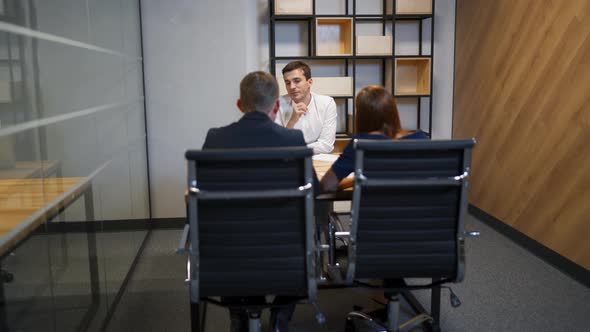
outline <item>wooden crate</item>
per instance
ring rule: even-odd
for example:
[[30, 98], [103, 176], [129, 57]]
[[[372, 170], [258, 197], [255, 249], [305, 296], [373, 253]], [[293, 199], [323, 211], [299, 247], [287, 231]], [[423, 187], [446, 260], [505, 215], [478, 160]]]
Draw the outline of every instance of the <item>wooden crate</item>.
[[431, 66], [431, 58], [395, 58], [395, 96], [412, 95], [430, 95]]
[[353, 81], [352, 77], [314, 77], [312, 86], [311, 91], [318, 94], [326, 95], [334, 97], [350, 97], [354, 96]]
[[396, 15], [428, 15], [432, 14], [432, 0], [396, 0]]
[[392, 44], [393, 40], [391, 36], [357, 36], [356, 45], [356, 55], [361, 55], [369, 56], [374, 55], [383, 56], [392, 55]]
[[274, 5], [275, 12], [274, 10], [275, 15], [313, 15], [313, 4], [312, 0], [275, 0]]
[[[311, 91], [317, 94], [326, 95], [334, 97], [353, 97], [353, 82], [352, 77], [312, 77], [313, 81]], [[284, 95], [288, 93], [285, 86], [282, 77], [278, 79], [279, 91], [280, 95]]]

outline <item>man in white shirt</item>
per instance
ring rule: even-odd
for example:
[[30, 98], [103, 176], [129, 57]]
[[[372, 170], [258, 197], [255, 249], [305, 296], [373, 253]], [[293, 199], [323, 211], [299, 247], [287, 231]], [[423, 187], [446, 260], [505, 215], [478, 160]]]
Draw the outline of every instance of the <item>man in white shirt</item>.
[[310, 91], [313, 83], [311, 76], [311, 71], [308, 65], [300, 61], [293, 61], [286, 65], [282, 71], [283, 77], [288, 94], [280, 97], [280, 108], [275, 120], [276, 123], [282, 126], [301, 130], [308, 147], [313, 149], [315, 154], [322, 153], [329, 153], [333, 150], [335, 140], [337, 116], [336, 104], [332, 97], [315, 94]]

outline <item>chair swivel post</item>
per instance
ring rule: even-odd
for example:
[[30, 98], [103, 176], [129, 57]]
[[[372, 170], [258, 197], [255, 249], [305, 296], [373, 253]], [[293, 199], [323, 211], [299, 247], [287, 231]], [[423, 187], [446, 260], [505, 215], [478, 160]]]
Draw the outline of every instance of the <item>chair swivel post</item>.
[[389, 297], [389, 301], [387, 305], [387, 330], [394, 332], [398, 331], [399, 320], [400, 298], [398, 294], [394, 294]]
[[249, 328], [248, 331], [251, 332], [259, 332], [261, 331], [261, 327], [260, 318], [261, 314], [260, 310], [257, 310], [253, 311], [248, 311], [248, 324]]

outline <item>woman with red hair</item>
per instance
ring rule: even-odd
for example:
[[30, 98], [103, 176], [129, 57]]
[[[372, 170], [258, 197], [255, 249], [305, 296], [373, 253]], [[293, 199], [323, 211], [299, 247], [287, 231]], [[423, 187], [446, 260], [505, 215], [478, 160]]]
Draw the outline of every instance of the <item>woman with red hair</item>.
[[372, 85], [364, 88], [356, 95], [356, 134], [345, 148], [340, 156], [324, 176], [321, 181], [322, 191], [334, 191], [338, 189], [343, 189], [352, 186], [353, 180], [346, 177], [354, 171], [354, 154], [353, 143], [354, 139], [373, 139], [377, 140], [398, 139], [426, 139], [430, 138], [422, 131], [409, 131], [401, 128], [400, 120], [395, 100], [385, 88], [376, 85]]

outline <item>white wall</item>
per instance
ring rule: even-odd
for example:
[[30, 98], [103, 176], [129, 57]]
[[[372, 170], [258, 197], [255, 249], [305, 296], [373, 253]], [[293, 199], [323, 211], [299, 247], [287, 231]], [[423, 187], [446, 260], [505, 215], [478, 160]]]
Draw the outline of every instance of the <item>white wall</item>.
[[452, 131], [454, 80], [454, 67], [455, 29], [455, 12], [456, 0], [436, 0], [435, 5], [434, 49], [433, 80], [433, 120], [432, 137], [435, 139], [450, 139], [452, 136]]
[[[249, 70], [268, 70], [268, 0], [202, 0], [198, 1], [182, 0], [170, 2], [155, 0], [141, 0], [142, 10], [148, 133], [152, 204], [152, 210], [154, 218], [182, 217], [185, 213], [182, 195], [185, 187], [186, 169], [183, 154], [187, 148], [201, 148], [208, 128], [225, 125], [240, 118], [240, 114], [235, 105], [238, 94], [239, 81]], [[454, 0], [436, 0], [433, 117], [433, 136], [437, 138], [450, 137], [452, 115], [454, 27]], [[330, 0], [330, 6], [339, 3]]]
[[248, 72], [255, 69], [254, 58], [257, 42], [255, 2], [247, 0], [219, 0], [179, 1], [141, 0], [145, 67], [144, 73], [147, 109], [148, 139], [153, 217], [176, 217], [184, 215], [183, 194], [186, 172], [184, 157], [185, 149], [202, 147], [208, 128], [227, 124], [239, 118], [240, 114], [235, 104], [239, 94], [239, 81]]

